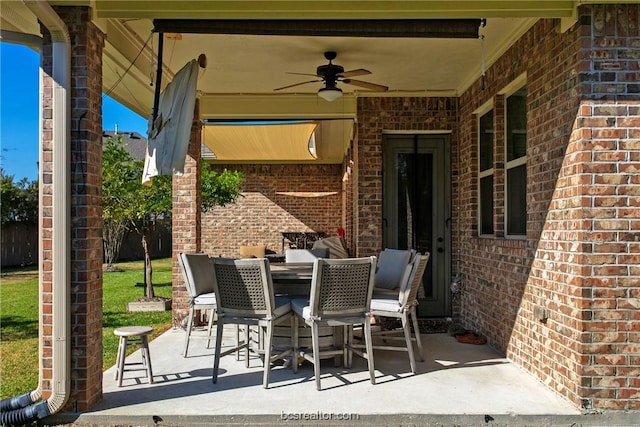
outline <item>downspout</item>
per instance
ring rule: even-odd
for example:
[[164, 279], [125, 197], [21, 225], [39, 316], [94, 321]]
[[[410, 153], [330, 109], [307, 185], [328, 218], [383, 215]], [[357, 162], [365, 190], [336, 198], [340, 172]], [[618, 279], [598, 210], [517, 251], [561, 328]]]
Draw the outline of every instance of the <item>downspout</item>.
[[[0, 420], [1, 425], [20, 425], [47, 417], [63, 408], [69, 398], [70, 390], [70, 282], [70, 211], [70, 125], [70, 102], [69, 98], [71, 61], [70, 56], [70, 38], [65, 24], [48, 3], [42, 0], [21, 0], [50, 32], [52, 43], [52, 100], [53, 130], [52, 201], [53, 206], [52, 225], [52, 320], [52, 392], [47, 400], [32, 404], [42, 397], [41, 385], [34, 391], [12, 399], [6, 399], [11, 402], [1, 409]], [[13, 407], [18, 405], [19, 409], [8, 410]]]

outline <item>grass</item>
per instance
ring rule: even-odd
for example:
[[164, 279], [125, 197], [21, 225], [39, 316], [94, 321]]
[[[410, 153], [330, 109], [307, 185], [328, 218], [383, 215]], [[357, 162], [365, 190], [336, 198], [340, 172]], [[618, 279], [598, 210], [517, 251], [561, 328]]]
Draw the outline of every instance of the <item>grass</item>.
[[[38, 270], [34, 268], [2, 269], [0, 284], [0, 399], [22, 394], [35, 389], [38, 385], [39, 365], [39, 345], [38, 341], [39, 325], [39, 287]], [[103, 370], [115, 365], [118, 340], [112, 331], [117, 327], [129, 325], [146, 325], [155, 328], [151, 340], [171, 327], [172, 311], [158, 312], [140, 312], [130, 313], [126, 311], [127, 303], [142, 297], [144, 289], [133, 285], [143, 280], [143, 261], [118, 263], [119, 272], [103, 272]], [[172, 264], [170, 258], [153, 260], [153, 273], [154, 289], [157, 296], [171, 297]]]

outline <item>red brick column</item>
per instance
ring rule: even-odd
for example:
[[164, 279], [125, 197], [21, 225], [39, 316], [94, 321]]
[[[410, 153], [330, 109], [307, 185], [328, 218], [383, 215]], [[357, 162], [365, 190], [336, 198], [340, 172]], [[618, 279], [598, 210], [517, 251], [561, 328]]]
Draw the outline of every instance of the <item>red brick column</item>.
[[[105, 37], [90, 21], [90, 9], [85, 7], [60, 7], [55, 9], [67, 25], [72, 42], [71, 77], [71, 115], [70, 119], [71, 137], [71, 201], [71, 334], [71, 393], [66, 410], [85, 411], [102, 398], [102, 263], [103, 259], [101, 194], [102, 124], [102, 51]], [[53, 151], [65, 148], [53, 146], [52, 123], [52, 43], [47, 30], [43, 29], [44, 36], [42, 56], [43, 82], [43, 130], [41, 146], [41, 241], [41, 292], [42, 304], [41, 327], [42, 353], [42, 384], [45, 399], [50, 393], [52, 374], [51, 346], [52, 342], [52, 288], [66, 284], [53, 283], [52, 246], [52, 163]]]
[[[536, 180], [538, 191], [531, 191], [531, 206], [542, 206], [533, 213], [540, 213], [540, 237], [507, 352], [508, 356], [532, 372], [557, 392], [585, 409], [639, 410], [640, 406], [640, 280], [640, 140], [640, 93], [638, 89], [637, 46], [639, 5], [597, 5], [581, 8], [580, 24], [570, 31], [578, 36], [576, 42], [566, 46], [578, 60], [558, 82], [573, 82], [574, 87], [567, 85], [567, 97], [551, 97], [530, 113], [532, 141], [542, 144], [532, 151], [535, 155], [531, 170], [543, 171]], [[570, 129], [564, 153], [550, 155], [563, 145], [563, 134], [557, 129]], [[548, 171], [557, 169], [550, 164], [559, 160], [558, 172], [547, 176]], [[549, 201], [544, 194], [552, 190], [552, 196]], [[540, 79], [542, 88], [550, 79]], [[544, 117], [554, 117], [556, 121], [546, 121]], [[545, 159], [548, 167], [539, 168]], [[571, 79], [580, 70], [578, 79]]]
[[188, 313], [188, 295], [184, 283], [181, 271], [177, 261], [178, 254], [182, 252], [191, 253], [198, 252], [202, 250], [201, 225], [201, 136], [202, 124], [199, 118], [199, 103], [196, 102], [190, 140], [183, 175], [174, 175], [172, 187], [173, 202], [172, 213], [172, 245], [173, 275], [172, 306], [174, 322], [178, 325]]

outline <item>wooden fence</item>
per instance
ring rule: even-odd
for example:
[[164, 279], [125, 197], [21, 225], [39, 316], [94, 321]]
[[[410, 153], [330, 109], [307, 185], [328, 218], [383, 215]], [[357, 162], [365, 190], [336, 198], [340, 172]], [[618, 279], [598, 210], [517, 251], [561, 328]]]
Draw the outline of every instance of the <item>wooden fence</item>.
[[[0, 232], [0, 266], [7, 267], [38, 265], [38, 226], [16, 223], [3, 226]], [[160, 226], [157, 231], [153, 233], [149, 241], [151, 249], [152, 258], [162, 258], [171, 256], [171, 230]], [[140, 236], [133, 233], [127, 233], [122, 244], [118, 261], [139, 260], [144, 258]]]

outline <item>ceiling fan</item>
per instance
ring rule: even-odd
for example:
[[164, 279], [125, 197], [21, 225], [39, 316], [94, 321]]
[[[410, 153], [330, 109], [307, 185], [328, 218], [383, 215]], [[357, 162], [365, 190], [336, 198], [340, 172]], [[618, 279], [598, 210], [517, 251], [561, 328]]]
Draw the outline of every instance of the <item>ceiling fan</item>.
[[377, 84], [359, 80], [351, 79], [351, 77], [371, 74], [370, 71], [361, 68], [348, 71], [344, 71], [343, 67], [332, 62], [336, 58], [337, 53], [333, 51], [326, 51], [323, 56], [330, 62], [328, 64], [318, 66], [315, 74], [298, 73], [290, 72], [288, 74], [302, 75], [318, 77], [321, 78], [297, 83], [274, 89], [274, 91], [277, 91], [301, 85], [318, 82], [324, 82], [324, 86], [318, 91], [318, 95], [328, 101], [334, 100], [342, 95], [342, 90], [336, 86], [337, 81], [347, 84], [360, 87], [377, 92], [384, 92], [388, 90], [387, 86]]

